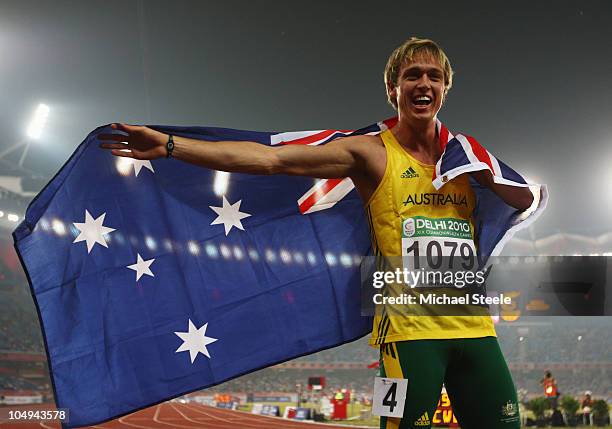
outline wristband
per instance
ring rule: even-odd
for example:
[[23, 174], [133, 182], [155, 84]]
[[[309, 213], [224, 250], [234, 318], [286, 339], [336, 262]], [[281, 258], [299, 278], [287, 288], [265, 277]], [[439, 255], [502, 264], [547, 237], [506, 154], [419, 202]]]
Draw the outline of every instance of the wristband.
[[167, 153], [166, 158], [170, 158], [172, 156], [173, 148], [174, 150], [174, 145], [173, 136], [171, 135], [169, 135], [168, 141], [166, 144]]

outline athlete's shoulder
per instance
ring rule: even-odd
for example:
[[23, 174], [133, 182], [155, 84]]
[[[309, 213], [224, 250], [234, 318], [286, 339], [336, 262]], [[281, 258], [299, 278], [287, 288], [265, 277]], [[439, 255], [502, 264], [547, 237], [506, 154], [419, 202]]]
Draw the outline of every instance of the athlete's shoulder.
[[361, 135], [359, 136], [353, 136], [356, 138], [351, 145], [354, 154], [368, 164], [385, 164], [386, 149], [380, 135]]
[[378, 135], [354, 135], [337, 139], [335, 142], [337, 142], [340, 144], [345, 145], [358, 150], [364, 150], [375, 149], [378, 147], [384, 147], [381, 137]]
[[369, 144], [380, 142], [382, 145], [382, 141], [379, 135], [349, 135], [351, 136], [342, 137], [335, 140], [337, 142], [342, 142], [359, 144], [364, 143], [371, 143]]

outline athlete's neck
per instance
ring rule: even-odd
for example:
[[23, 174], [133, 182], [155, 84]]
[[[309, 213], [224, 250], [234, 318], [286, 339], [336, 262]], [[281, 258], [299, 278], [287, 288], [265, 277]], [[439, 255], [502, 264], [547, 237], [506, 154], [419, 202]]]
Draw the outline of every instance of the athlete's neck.
[[429, 164], [434, 164], [439, 158], [441, 154], [441, 149], [438, 140], [436, 123], [435, 119], [426, 123], [410, 123], [400, 120], [391, 130], [398, 142], [412, 154], [416, 156], [419, 160]]

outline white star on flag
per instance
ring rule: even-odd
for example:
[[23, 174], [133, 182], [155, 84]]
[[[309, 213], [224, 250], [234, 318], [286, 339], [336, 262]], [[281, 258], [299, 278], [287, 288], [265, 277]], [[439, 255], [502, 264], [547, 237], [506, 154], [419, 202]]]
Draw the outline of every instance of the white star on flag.
[[189, 351], [192, 364], [200, 352], [210, 359], [210, 355], [206, 347], [208, 345], [218, 340], [217, 339], [205, 336], [208, 323], [205, 323], [202, 327], [197, 330], [193, 323], [189, 318], [189, 325], [188, 332], [176, 332], [174, 333], [183, 340], [183, 344], [174, 352], [176, 353], [184, 351]]
[[152, 172], [154, 172], [153, 166], [149, 160], [130, 159], [134, 167], [135, 174], [136, 178], [143, 167], [144, 167], [148, 169]]
[[137, 254], [137, 263], [128, 266], [126, 267], [135, 271], [136, 271], [136, 281], [138, 281], [142, 275], [155, 276], [152, 272], [149, 267], [155, 260], [154, 258], [149, 260], [143, 260], [140, 254]]
[[85, 214], [85, 223], [73, 223], [76, 228], [79, 229], [80, 233], [73, 242], [74, 243], [86, 241], [88, 254], [90, 253], [95, 244], [98, 243], [108, 248], [104, 235], [115, 231], [115, 229], [103, 226], [103, 224], [106, 213], [102, 213], [98, 218], [94, 220], [90, 213], [86, 209]]
[[212, 210], [216, 212], [218, 216], [210, 225], [223, 224], [225, 229], [225, 234], [227, 237], [233, 226], [244, 231], [241, 220], [252, 215], [245, 212], [240, 212], [241, 199], [231, 205], [223, 195], [223, 206], [221, 207], [209, 206]]
[[[154, 170], [150, 160], [140, 160], [133, 158], [123, 157], [118, 160], [119, 164], [118, 165], [121, 171], [125, 171], [126, 174], [128, 169], [130, 165], [133, 166], [136, 178], [143, 167], [148, 169], [154, 173]], [[128, 152], [130, 151], [126, 149], [121, 151]]]

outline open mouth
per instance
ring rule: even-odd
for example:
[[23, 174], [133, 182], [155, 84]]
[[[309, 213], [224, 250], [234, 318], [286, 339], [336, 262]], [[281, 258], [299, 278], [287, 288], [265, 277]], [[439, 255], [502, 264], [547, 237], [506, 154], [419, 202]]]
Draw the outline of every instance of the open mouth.
[[432, 98], [428, 96], [424, 95], [422, 96], [418, 96], [413, 98], [412, 101], [413, 105], [420, 108], [425, 108], [429, 106], [432, 102]]

